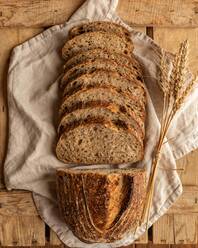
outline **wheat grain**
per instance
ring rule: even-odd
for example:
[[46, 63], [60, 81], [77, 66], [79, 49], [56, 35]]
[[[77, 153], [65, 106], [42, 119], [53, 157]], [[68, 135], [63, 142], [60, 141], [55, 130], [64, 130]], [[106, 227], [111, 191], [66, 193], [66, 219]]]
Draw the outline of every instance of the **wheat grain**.
[[[176, 113], [183, 105], [187, 97], [193, 89], [198, 82], [195, 78], [186, 85], [184, 84], [185, 80], [185, 76], [187, 60], [188, 56], [188, 41], [184, 41], [180, 46], [178, 53], [175, 56], [173, 62], [173, 67], [169, 78], [168, 75], [167, 64], [164, 52], [162, 53], [161, 60], [161, 67], [160, 65], [161, 72], [159, 80], [159, 85], [162, 90], [164, 94], [164, 102], [160, 134], [158, 142], [156, 146], [155, 152], [153, 156], [151, 169], [150, 176], [148, 182], [147, 189], [147, 193], [145, 202], [145, 206], [143, 211], [142, 220], [144, 222], [146, 218], [146, 227], [147, 229], [149, 220], [151, 204], [153, 196], [155, 180], [157, 172], [162, 146], [164, 145], [167, 132]], [[173, 170], [178, 170], [176, 169], [170, 169]]]

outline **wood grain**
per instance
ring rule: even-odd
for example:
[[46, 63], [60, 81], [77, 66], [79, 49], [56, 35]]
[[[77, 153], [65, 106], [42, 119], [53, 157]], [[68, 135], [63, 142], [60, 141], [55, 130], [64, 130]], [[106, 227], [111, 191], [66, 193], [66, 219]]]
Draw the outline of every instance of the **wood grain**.
[[39, 217], [31, 216], [0, 216], [0, 242], [1, 246], [41, 246], [45, 245], [45, 224], [41, 221]]
[[187, 27], [198, 26], [198, 2], [191, 0], [169, 0], [165, 1], [157, 0], [144, 0], [140, 1], [136, 0], [120, 0], [118, 5], [117, 12], [125, 21], [132, 23], [136, 25], [159, 26], [173, 27], [174, 26]]
[[153, 243], [156, 244], [174, 244], [174, 224], [173, 215], [167, 215], [167, 214], [163, 216], [153, 225]]
[[50, 230], [50, 238], [49, 242], [50, 246], [60, 246], [62, 244], [60, 240], [54, 231], [53, 232], [51, 228]]
[[1, 191], [0, 194], [0, 216], [12, 216], [16, 215], [19, 216], [23, 215], [30, 216], [38, 216], [37, 210], [36, 209], [32, 198], [32, 194], [28, 192], [22, 191], [13, 191], [9, 192], [5, 191]]
[[174, 228], [175, 244], [197, 244], [197, 214], [195, 215], [176, 215], [175, 213], [174, 218]]
[[0, 0], [0, 27], [19, 27], [23, 26], [24, 27], [46, 27], [57, 24], [64, 23], [73, 13], [85, 0], [66, 1], [60, 0], [33, 0], [35, 1], [27, 0], [7, 0], [9, 1]]
[[[198, 2], [193, 0], [169, 0], [165, 1], [157, 0], [140, 0], [142, 1], [134, 0], [120, 0], [117, 9], [117, 13], [126, 21], [135, 25], [158, 26], [163, 26], [170, 27], [174, 26], [187, 27], [194, 27], [198, 25]], [[31, 27], [47, 27], [56, 24], [64, 23], [72, 14], [85, 0], [66, 1], [60, 0], [47, 0], [49, 1], [41, 0], [42, 1], [37, 0], [33, 1], [29, 0], [7, 0], [9, 1], [0, 0], [0, 27], [13, 27], [20, 26]]]
[[198, 213], [198, 186], [184, 186], [183, 189], [183, 193], [170, 209], [169, 208], [168, 214], [183, 214]]

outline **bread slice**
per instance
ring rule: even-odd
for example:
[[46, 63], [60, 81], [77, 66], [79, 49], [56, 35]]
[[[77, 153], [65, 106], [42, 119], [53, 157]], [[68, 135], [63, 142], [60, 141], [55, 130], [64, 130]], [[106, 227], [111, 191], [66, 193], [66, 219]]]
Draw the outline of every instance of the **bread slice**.
[[89, 60], [74, 67], [67, 71], [60, 82], [60, 88], [63, 89], [63, 87], [73, 80], [82, 75], [87, 73], [91, 73], [97, 70], [105, 70], [114, 71], [118, 72], [121, 76], [127, 77], [133, 81], [140, 84], [141, 85], [143, 85], [143, 80], [142, 76], [137, 70], [133, 69], [133, 70], [125, 65], [121, 65], [112, 60], [106, 59], [96, 59], [94, 60]]
[[87, 89], [95, 87], [99, 87], [104, 86], [116, 88], [118, 92], [124, 93], [124, 92], [137, 97], [139, 98], [139, 100], [144, 102], [146, 101], [145, 92], [145, 88], [137, 82], [136, 78], [132, 81], [124, 76], [120, 76], [119, 72], [113, 71], [101, 70], [97, 70], [91, 73], [87, 73], [80, 76], [66, 85], [62, 94], [63, 98], [66, 97], [70, 96], [83, 89]]
[[121, 37], [114, 33], [100, 32], [99, 30], [98, 32], [94, 32], [84, 33], [75, 37], [71, 40], [67, 41], [62, 50], [62, 57], [66, 60], [67, 60], [81, 51], [86, 51], [91, 49], [98, 48], [107, 50], [111, 52], [115, 52], [131, 56], [133, 49], [133, 45], [131, 41]]
[[114, 123], [108, 120], [101, 119], [97, 118], [96, 120], [86, 120], [85, 123], [76, 123], [62, 134], [59, 139], [56, 148], [56, 152], [58, 159], [66, 163], [89, 164], [101, 164], [105, 163], [112, 164], [119, 164], [129, 162], [133, 163], [143, 159], [143, 140], [139, 140], [135, 135], [134, 130], [130, 133], [122, 123]]
[[126, 96], [119, 93], [115, 90], [111, 88], [97, 87], [99, 88], [91, 88], [87, 90], [82, 90], [71, 96], [64, 99], [60, 107], [59, 111], [59, 115], [62, 116], [66, 113], [70, 113], [75, 110], [79, 108], [80, 106], [84, 105], [88, 102], [92, 101], [103, 102], [107, 102], [115, 104], [120, 107], [119, 108], [120, 112], [122, 112], [136, 117], [139, 118], [138, 121], [140, 121], [144, 122], [145, 120], [145, 104], [142, 102], [137, 98], [127, 98]]
[[66, 223], [77, 237], [81, 240], [89, 243], [104, 242], [106, 243], [121, 239], [128, 233], [133, 231], [137, 226], [141, 218], [146, 192], [146, 174], [145, 170], [139, 169], [120, 169], [116, 170], [106, 169], [94, 169], [78, 170], [59, 168], [56, 177], [58, 202], [61, 213]]
[[138, 139], [143, 140], [144, 140], [144, 124], [143, 122], [139, 123], [135, 118], [129, 117], [126, 115], [122, 113], [117, 110], [117, 106], [113, 104], [109, 104], [108, 102], [102, 102], [99, 104], [95, 102], [91, 102], [90, 107], [78, 109], [74, 111], [69, 114], [66, 114], [61, 120], [58, 127], [58, 133], [61, 134], [67, 130], [72, 126], [75, 126], [76, 122], [79, 126], [79, 123], [85, 123], [90, 121], [88, 120], [106, 119], [118, 125], [119, 124], [123, 126], [128, 130], [136, 135]]
[[139, 62], [138, 62], [133, 54], [132, 53], [130, 57], [123, 54], [117, 53], [118, 52], [110, 53], [109, 51], [97, 48], [86, 51], [80, 52], [75, 56], [71, 58], [66, 62], [64, 66], [64, 70], [66, 71], [79, 64], [88, 60], [90, 60], [94, 61], [94, 60], [99, 58], [102, 59], [109, 59], [114, 61], [119, 64], [127, 66], [132, 69], [134, 69], [138, 71], [141, 75], [142, 71]]
[[125, 38], [128, 39], [130, 38], [130, 33], [127, 29], [120, 25], [112, 22], [102, 21], [97, 21], [93, 22], [90, 22], [81, 24], [70, 29], [69, 34], [69, 39], [70, 39], [76, 36], [83, 34], [83, 33], [101, 31], [106, 32], [115, 33], [120, 36]]

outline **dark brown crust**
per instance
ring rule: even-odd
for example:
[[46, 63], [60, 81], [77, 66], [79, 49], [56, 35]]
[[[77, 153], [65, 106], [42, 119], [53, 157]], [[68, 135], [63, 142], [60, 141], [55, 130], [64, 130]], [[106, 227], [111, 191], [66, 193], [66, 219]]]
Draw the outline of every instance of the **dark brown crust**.
[[[118, 73], [115, 71], [111, 71], [102, 69], [98, 69], [98, 70], [93, 72], [84, 74], [69, 82], [68, 85], [73, 83], [74, 82], [78, 80], [84, 80], [88, 77], [90, 76], [94, 77], [94, 73], [95, 74], [103, 72], [106, 73], [110, 73], [116, 75]], [[121, 79], [125, 80], [130, 81], [131, 84], [135, 84], [137, 86], [135, 87], [140, 87], [145, 92], [145, 88], [144, 84], [140, 83], [139, 80], [138, 81], [135, 77], [133, 80], [128, 77], [127, 77], [123, 75], [119, 75]], [[71, 93], [66, 91], [66, 89], [67, 85], [66, 85], [63, 92], [63, 99], [65, 96], [69, 96], [69, 95], [73, 94], [74, 91], [71, 91]], [[145, 97], [146, 99], [146, 96]]]
[[[142, 102], [136, 97], [127, 93], [122, 93], [117, 91], [117, 89], [111, 86], [99, 86], [101, 87], [97, 87], [86, 89], [81, 90], [70, 97], [76, 97], [81, 94], [85, 92], [87, 92], [93, 89], [102, 89], [106, 90], [111, 91], [116, 94], [119, 94], [120, 96], [127, 97], [135, 103], [139, 105], [137, 106], [140, 107], [143, 113], [144, 111], [145, 113], [145, 104]], [[64, 114], [72, 111], [76, 109], [78, 108], [76, 108], [72, 109], [72, 106], [71, 109], [72, 110], [67, 109], [66, 106], [65, 106], [69, 99], [69, 97], [65, 97], [62, 101], [60, 108], [60, 116], [64, 115]], [[76, 105], [75, 103], [74, 107]]]
[[[76, 36], [86, 32], [100, 31], [104, 31], [109, 32], [108, 26], [112, 26], [115, 27], [115, 31], [114, 32], [120, 36], [124, 36], [128, 39], [130, 39], [130, 32], [124, 27], [116, 23], [105, 21], [97, 21], [93, 22], [87, 22], [74, 27], [70, 29], [68, 36], [69, 36], [69, 39], [71, 39]], [[102, 29], [97, 26], [100, 26], [102, 24], [103, 25]], [[118, 28], [119, 30], [121, 32], [118, 32]], [[104, 25], [106, 25], [106, 29], [105, 27]], [[95, 30], [92, 29], [95, 28]], [[94, 26], [96, 27], [93, 27]]]
[[63, 134], [64, 132], [68, 132], [80, 126], [83, 126], [93, 124], [102, 124], [105, 126], [113, 127], [114, 129], [117, 128], [117, 130], [122, 129], [125, 131], [134, 135], [139, 142], [140, 140], [139, 135], [136, 130], [127, 124], [127, 123], [120, 119], [114, 120], [109, 120], [104, 117], [100, 116], [91, 116], [84, 119], [74, 121], [68, 125], [66, 124], [60, 132], [60, 134]]
[[[63, 68], [64, 68], [64, 72], [65, 72], [79, 64], [82, 63], [86, 62], [86, 61], [91, 59], [93, 60], [97, 58], [107, 59], [111, 59], [115, 61], [117, 63], [126, 66], [126, 64], [120, 63], [123, 61], [122, 58], [125, 60], [129, 61], [128, 62], [127, 66], [138, 71], [138, 72], [142, 73], [142, 70], [140, 65], [133, 54], [133, 53], [129, 56], [122, 54], [117, 53], [113, 53], [113, 55], [115, 55], [120, 58], [122, 59], [118, 60], [114, 60], [111, 56], [112, 53], [108, 51], [103, 49], [99, 49], [95, 48], [90, 50], [77, 53], [74, 57], [70, 58], [65, 64]], [[103, 56], [99, 57], [98, 56], [97, 51], [101, 56], [103, 53]], [[111, 58], [105, 58], [104, 56], [108, 56]]]
[[63, 99], [67, 99], [66, 98], [71, 96], [76, 93], [79, 92], [85, 91], [93, 88], [98, 88], [102, 87], [108, 89], [110, 88], [115, 90], [122, 95], [126, 96], [130, 98], [132, 99], [130, 100], [135, 100], [133, 99], [138, 97], [136, 97], [126, 90], [124, 91], [120, 88], [113, 85], [109, 86], [107, 85], [103, 85], [95, 83], [95, 85], [91, 85], [83, 86], [83, 85], [76, 87], [74, 87], [67, 92], [67, 94], [63, 95]]
[[[74, 107], [76, 108], [71, 109], [71, 112], [69, 113], [76, 111], [74, 110], [85, 109], [103, 108], [107, 108], [110, 111], [116, 113], [120, 113], [121, 117], [122, 115], [122, 114], [128, 118], [129, 119], [129, 123], [133, 120], [135, 123], [136, 128], [137, 132], [141, 135], [139, 137], [141, 140], [144, 139], [145, 131], [144, 127], [140, 124], [144, 122], [136, 116], [135, 117], [134, 113], [127, 111], [124, 106], [119, 106], [110, 102], [104, 101], [90, 101], [88, 102], [78, 102], [75, 107], [75, 104]], [[60, 134], [63, 132], [62, 130], [65, 125], [65, 123], [63, 127], [62, 125], [62, 121], [65, 119], [63, 118], [69, 114], [67, 113], [65, 113], [60, 120], [60, 122], [58, 128], [58, 134]], [[97, 116], [94, 117], [97, 118]]]
[[[127, 39], [115, 33], [111, 33], [100, 31], [96, 31], [92, 32], [84, 33], [83, 34], [76, 36], [73, 38], [67, 41], [62, 49], [62, 55], [63, 59], [67, 60], [74, 56], [81, 50], [84, 51], [90, 50], [94, 48], [98, 48], [110, 50], [115, 51], [115, 47], [112, 48], [107, 45], [108, 43], [105, 42], [105, 45], [103, 44], [105, 40], [106, 41], [111, 41], [111, 46], [116, 40], [116, 44], [122, 44], [122, 50], [121, 48], [122, 53], [129, 54], [131, 54], [133, 50], [133, 44], [130, 38]], [[89, 43], [84, 46], [84, 48], [82, 44], [79, 43], [83, 40], [87, 42], [89, 39]], [[74, 48], [77, 43], [79, 48], [79, 46], [81, 46], [79, 50], [73, 49]], [[73, 51], [68, 55], [67, 53], [68, 51]], [[100, 43], [96, 42], [100, 41]], [[92, 47], [91, 45], [92, 42]]]
[[[71, 229], [78, 238], [85, 242], [91, 243], [96, 242], [112, 242], [121, 239], [127, 233], [132, 231], [137, 226], [141, 217], [146, 191], [146, 172], [140, 169], [120, 170], [113, 172], [115, 179], [113, 183], [122, 178], [128, 181], [128, 192], [122, 193], [126, 196], [123, 200], [123, 202], [126, 206], [124, 210], [120, 209], [122, 215], [118, 214], [118, 219], [112, 220], [115, 223], [109, 228], [105, 229], [96, 227], [100, 216], [105, 217], [107, 211], [103, 204], [111, 201], [110, 193], [113, 186], [110, 180], [108, 180], [108, 173], [103, 170], [102, 174], [96, 172], [98, 170], [87, 170], [81, 173], [81, 171], [59, 169], [57, 172], [57, 186], [58, 202], [63, 216], [67, 225], [69, 225]], [[96, 204], [100, 206], [102, 204], [100, 208], [90, 212], [88, 211], [95, 208]], [[101, 190], [95, 190], [100, 185]], [[114, 207], [112, 211], [119, 212]], [[122, 203], [119, 207], [122, 208]], [[124, 190], [121, 187], [120, 190]]]
[[[62, 80], [60, 82], [60, 88], [62, 89], [70, 82], [80, 76], [86, 73], [84, 70], [89, 70], [88, 72], [90, 73], [99, 70], [103, 69], [104, 70], [106, 69], [105, 66], [110, 65], [115, 66], [116, 69], [111, 71], [116, 71], [122, 76], [126, 76], [130, 79], [132, 80], [136, 78], [137, 82], [142, 85], [143, 85], [143, 78], [141, 73], [135, 69], [132, 70], [131, 68], [125, 65], [119, 64], [112, 60], [108, 59], [103, 59], [99, 58], [101, 59], [95, 59], [95, 61], [89, 60], [86, 61], [81, 63], [67, 71], [63, 76]], [[98, 63], [99, 66], [103, 64], [105, 68], [101, 68], [93, 65], [93, 61], [94, 62]], [[121, 71], [124, 67], [126, 71], [126, 74], [121, 72]], [[88, 68], [85, 67], [88, 66]]]

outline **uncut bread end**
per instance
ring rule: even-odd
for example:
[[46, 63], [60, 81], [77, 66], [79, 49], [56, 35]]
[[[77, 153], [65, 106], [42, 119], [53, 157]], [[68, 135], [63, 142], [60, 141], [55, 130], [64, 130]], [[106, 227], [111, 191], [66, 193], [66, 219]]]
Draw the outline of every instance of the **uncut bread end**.
[[101, 164], [105, 163], [110, 164], [119, 164], [129, 162], [133, 163], [139, 161], [143, 159], [143, 142], [141, 143], [133, 134], [128, 132], [121, 128], [117, 128], [116, 126], [110, 126], [106, 124], [105, 125], [96, 123], [91, 123], [93, 124], [82, 125], [63, 133], [60, 137], [57, 144], [56, 152], [58, 159], [66, 163], [89, 164]]
[[141, 219], [146, 193], [146, 171], [141, 169], [119, 169], [115, 170], [111, 169], [77, 169], [79, 170], [60, 168], [57, 171], [57, 178], [56, 176], [58, 202], [61, 213], [66, 223], [75, 235], [81, 240], [88, 243], [104, 242], [107, 243], [123, 238], [128, 232], [132, 233], [137, 227]]
[[131, 55], [133, 51], [133, 45], [131, 41], [129, 40], [126, 41], [125, 39], [113, 33], [102, 32], [98, 31], [99, 32], [82, 33], [84, 34], [79, 35], [68, 41], [67, 41], [62, 50], [62, 57], [66, 60], [67, 60], [81, 51], [85, 51], [97, 48], [108, 50], [110, 52], [115, 52], [127, 55]]

